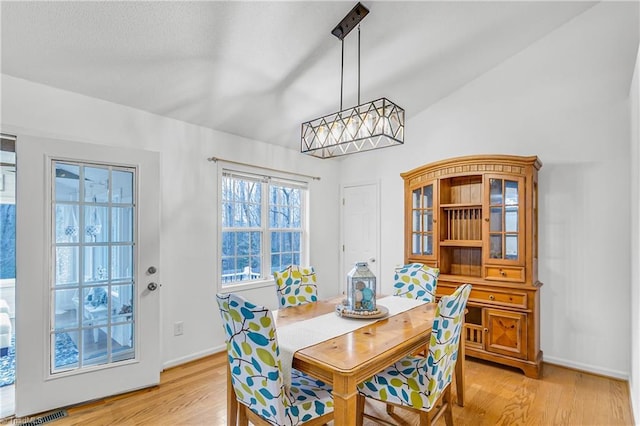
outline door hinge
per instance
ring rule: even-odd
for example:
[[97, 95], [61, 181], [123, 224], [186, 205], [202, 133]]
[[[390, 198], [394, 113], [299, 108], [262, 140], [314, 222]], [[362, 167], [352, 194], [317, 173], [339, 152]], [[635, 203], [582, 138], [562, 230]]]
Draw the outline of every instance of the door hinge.
[[345, 198], [343, 198], [342, 200], [342, 204], [344, 207], [345, 203]]
[[342, 248], [343, 253], [345, 250], [345, 246], [343, 243]]

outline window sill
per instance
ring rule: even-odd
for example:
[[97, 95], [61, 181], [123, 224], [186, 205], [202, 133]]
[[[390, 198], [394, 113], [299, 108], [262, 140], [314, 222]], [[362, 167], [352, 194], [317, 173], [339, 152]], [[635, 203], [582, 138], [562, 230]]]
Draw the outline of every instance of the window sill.
[[269, 279], [257, 280], [248, 282], [244, 282], [226, 285], [222, 286], [220, 283], [218, 287], [219, 292], [223, 294], [260, 288], [275, 286], [275, 282], [272, 277]]

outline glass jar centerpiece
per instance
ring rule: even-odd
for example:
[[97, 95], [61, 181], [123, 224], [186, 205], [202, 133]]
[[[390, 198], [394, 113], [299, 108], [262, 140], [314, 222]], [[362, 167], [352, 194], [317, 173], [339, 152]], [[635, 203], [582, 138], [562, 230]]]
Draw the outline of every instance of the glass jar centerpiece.
[[366, 317], [379, 314], [380, 312], [376, 304], [376, 276], [369, 270], [367, 262], [358, 262], [347, 276], [347, 298], [343, 303], [339, 310], [341, 315], [356, 316], [361, 316]]

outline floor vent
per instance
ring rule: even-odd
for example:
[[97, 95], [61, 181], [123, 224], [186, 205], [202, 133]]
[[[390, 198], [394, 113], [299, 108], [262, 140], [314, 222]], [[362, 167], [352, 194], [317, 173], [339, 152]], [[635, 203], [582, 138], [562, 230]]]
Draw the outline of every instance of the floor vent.
[[[61, 418], [67, 417], [67, 410], [58, 410], [32, 419], [26, 418], [28, 419], [15, 419], [19, 422], [15, 423], [24, 426], [34, 426], [52, 422]], [[25, 421], [19, 421], [21, 420], [27, 420]]]

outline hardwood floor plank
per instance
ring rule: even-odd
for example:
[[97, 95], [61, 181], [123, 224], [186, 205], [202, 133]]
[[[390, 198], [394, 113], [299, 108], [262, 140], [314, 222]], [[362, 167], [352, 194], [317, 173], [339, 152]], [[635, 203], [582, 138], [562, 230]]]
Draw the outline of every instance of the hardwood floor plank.
[[617, 423], [626, 420], [626, 415], [629, 410], [629, 398], [628, 383], [621, 381], [613, 381], [609, 383], [610, 391], [610, 417], [612, 421]]
[[[458, 426], [533, 425], [567, 425], [571, 426], [596, 425], [601, 426], [633, 425], [628, 386], [626, 382], [546, 364], [542, 378], [538, 380], [525, 377], [519, 370], [468, 358], [466, 365], [466, 396], [465, 407], [453, 406], [454, 423]], [[206, 425], [221, 426], [226, 424], [226, 355], [221, 353], [166, 370], [161, 376], [161, 385], [68, 408], [68, 417], [56, 421], [55, 426], [76, 425], [107, 426]], [[418, 426], [418, 416], [406, 410], [396, 409], [393, 419], [387, 415], [384, 404], [368, 400], [365, 407], [366, 412], [401, 425]], [[20, 419], [5, 419], [1, 424], [17, 424]], [[375, 421], [366, 419], [365, 426], [378, 426]]]
[[[568, 424], [571, 408], [575, 399], [576, 379], [572, 371], [545, 365], [545, 381], [549, 383], [548, 390], [543, 396], [539, 405], [542, 409], [543, 413], [541, 417], [543, 424]], [[555, 406], [554, 410], [549, 409]]]

